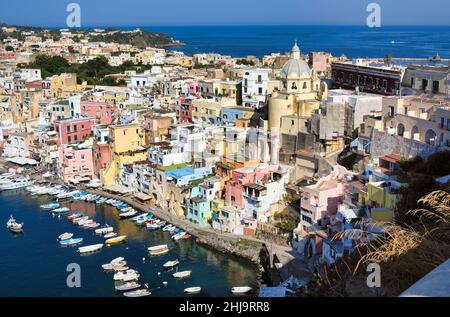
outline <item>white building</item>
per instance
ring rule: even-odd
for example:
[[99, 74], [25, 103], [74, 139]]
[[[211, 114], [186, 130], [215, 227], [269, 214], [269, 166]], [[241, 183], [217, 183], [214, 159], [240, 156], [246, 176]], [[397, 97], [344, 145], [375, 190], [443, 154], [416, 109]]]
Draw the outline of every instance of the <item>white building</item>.
[[26, 141], [26, 133], [17, 133], [9, 135], [9, 136], [4, 148], [3, 156], [8, 157], [19, 157], [28, 158], [30, 157], [30, 153], [28, 145]]
[[242, 90], [243, 105], [247, 107], [258, 108], [264, 104], [268, 90], [269, 75], [271, 71], [270, 69], [258, 68], [252, 68], [244, 71], [243, 75]]

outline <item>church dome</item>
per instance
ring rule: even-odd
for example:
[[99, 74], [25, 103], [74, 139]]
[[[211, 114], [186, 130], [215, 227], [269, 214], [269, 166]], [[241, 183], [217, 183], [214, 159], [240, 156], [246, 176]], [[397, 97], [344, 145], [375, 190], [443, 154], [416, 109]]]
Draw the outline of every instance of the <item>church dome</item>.
[[291, 51], [291, 58], [284, 65], [281, 71], [281, 75], [286, 78], [295, 79], [305, 77], [311, 77], [311, 69], [306, 61], [302, 60], [301, 57], [300, 49], [296, 42]]

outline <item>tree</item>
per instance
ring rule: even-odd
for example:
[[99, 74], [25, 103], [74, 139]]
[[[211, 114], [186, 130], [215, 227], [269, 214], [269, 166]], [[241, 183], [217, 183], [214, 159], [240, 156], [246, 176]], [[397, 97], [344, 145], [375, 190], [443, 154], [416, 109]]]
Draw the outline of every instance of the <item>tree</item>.
[[12, 46], [8, 46], [4, 49], [9, 52], [11, 51], [14, 51], [14, 48]]

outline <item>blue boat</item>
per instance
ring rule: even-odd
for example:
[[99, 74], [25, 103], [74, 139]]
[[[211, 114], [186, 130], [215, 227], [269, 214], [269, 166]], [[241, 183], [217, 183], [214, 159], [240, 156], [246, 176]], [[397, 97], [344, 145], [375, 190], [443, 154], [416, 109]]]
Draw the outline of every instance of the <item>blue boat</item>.
[[59, 242], [61, 246], [70, 246], [78, 244], [82, 242], [83, 240], [83, 238], [70, 238], [72, 239], [63, 240]]
[[60, 207], [60, 204], [58, 203], [49, 203], [51, 204], [42, 205], [39, 207], [45, 210], [51, 210], [56, 209]]

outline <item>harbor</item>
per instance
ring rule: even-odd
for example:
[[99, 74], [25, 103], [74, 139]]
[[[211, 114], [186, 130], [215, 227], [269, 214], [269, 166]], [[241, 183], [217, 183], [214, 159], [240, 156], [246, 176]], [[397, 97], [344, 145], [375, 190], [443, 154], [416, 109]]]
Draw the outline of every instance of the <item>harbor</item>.
[[[231, 296], [233, 287], [249, 287], [254, 290], [258, 289], [255, 266], [236, 257], [224, 254], [198, 244], [194, 239], [173, 239], [169, 231], [151, 230], [139, 225], [131, 218], [121, 220], [118, 209], [110, 204], [64, 199], [58, 203], [48, 194], [33, 195], [27, 190], [23, 188], [0, 192], [0, 202], [2, 206], [1, 220], [6, 223], [12, 213], [18, 222], [23, 223], [22, 233], [14, 233], [4, 230], [1, 234], [4, 242], [0, 248], [2, 253], [1, 266], [14, 273], [0, 278], [3, 287], [2, 296], [124, 296], [124, 293], [115, 289], [114, 273], [101, 267], [114, 259], [123, 257], [128, 268], [139, 272], [139, 284], [150, 293], [149, 296], [185, 296], [194, 288], [191, 296]], [[81, 288], [69, 288], [66, 284], [66, 279], [69, 274], [66, 269], [71, 262], [81, 266]], [[117, 235], [126, 237], [125, 241], [115, 244], [105, 244], [105, 238], [95, 232], [106, 225], [111, 226]], [[69, 220], [70, 215], [76, 215], [87, 217], [100, 226], [78, 226]], [[81, 244], [69, 246], [61, 246], [57, 239], [64, 233], [73, 233], [70, 239], [83, 239]], [[159, 256], [151, 256], [148, 247], [167, 245], [168, 251]], [[104, 244], [97, 252], [82, 254], [76, 251], [80, 248]], [[192, 271], [187, 278], [177, 278], [173, 274]], [[138, 292], [130, 296], [146, 296]], [[62, 213], [42, 208], [59, 207], [52, 209]]]

